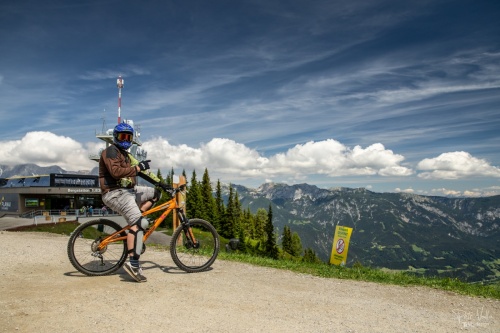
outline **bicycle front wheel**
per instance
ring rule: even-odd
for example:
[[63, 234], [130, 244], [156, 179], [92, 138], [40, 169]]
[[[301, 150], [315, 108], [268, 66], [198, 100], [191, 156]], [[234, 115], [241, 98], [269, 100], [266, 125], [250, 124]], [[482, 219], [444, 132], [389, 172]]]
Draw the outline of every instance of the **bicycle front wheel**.
[[[208, 269], [216, 259], [219, 252], [220, 244], [219, 237], [215, 228], [207, 221], [200, 219], [190, 219], [186, 224], [178, 227], [173, 233], [170, 244], [170, 250], [171, 256], [175, 264], [181, 269], [189, 273], [201, 272]], [[189, 228], [194, 236], [194, 240], [191, 238]]]
[[[76, 228], [70, 236], [67, 248], [68, 257], [72, 265], [80, 272], [86, 275], [93, 276], [99, 276], [108, 275], [119, 269], [124, 263], [127, 257], [127, 249], [126, 240], [121, 240], [116, 242], [112, 242], [102, 249], [98, 249], [98, 246], [103, 239], [110, 235], [119, 231], [123, 228], [118, 224], [112, 221], [104, 219], [97, 219], [82, 224]], [[126, 232], [122, 232], [120, 236], [127, 236]]]

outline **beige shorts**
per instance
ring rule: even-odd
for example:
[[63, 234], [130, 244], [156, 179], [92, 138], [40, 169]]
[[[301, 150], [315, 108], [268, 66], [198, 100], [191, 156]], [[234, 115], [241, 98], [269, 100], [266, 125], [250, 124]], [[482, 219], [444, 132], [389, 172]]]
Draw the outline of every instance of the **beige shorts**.
[[132, 225], [139, 221], [142, 216], [139, 206], [143, 203], [154, 198], [155, 190], [153, 187], [143, 186], [136, 186], [132, 189], [116, 189], [103, 194], [102, 199], [105, 205], [107, 206], [124, 217], [129, 225]]

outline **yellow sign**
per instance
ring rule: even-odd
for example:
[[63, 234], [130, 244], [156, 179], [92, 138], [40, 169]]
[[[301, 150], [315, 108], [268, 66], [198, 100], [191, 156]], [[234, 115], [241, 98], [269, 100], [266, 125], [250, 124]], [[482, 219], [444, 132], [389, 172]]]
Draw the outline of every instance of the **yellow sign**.
[[348, 249], [351, 233], [352, 235], [352, 228], [337, 225], [335, 231], [334, 239], [333, 243], [331, 256], [330, 259], [330, 263], [332, 264], [344, 266], [346, 264], [347, 258]]

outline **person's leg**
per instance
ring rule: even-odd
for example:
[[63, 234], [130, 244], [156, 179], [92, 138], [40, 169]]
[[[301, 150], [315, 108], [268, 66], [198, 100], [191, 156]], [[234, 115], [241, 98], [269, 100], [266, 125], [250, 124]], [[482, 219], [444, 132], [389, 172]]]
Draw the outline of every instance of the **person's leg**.
[[146, 278], [142, 274], [142, 270], [139, 264], [139, 259], [142, 251], [144, 230], [148, 225], [147, 220], [143, 219], [140, 210], [135, 201], [136, 197], [134, 190], [119, 189], [107, 193], [102, 197], [103, 201], [109, 208], [123, 216], [131, 227], [127, 235], [127, 247], [129, 255], [129, 263], [126, 263], [124, 267], [127, 272], [138, 282], [145, 282]]

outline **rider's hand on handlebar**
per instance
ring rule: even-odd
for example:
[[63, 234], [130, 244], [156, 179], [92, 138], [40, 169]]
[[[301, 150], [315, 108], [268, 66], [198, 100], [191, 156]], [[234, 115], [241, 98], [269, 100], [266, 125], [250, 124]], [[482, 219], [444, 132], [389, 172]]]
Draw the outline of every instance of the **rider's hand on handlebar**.
[[141, 172], [142, 171], [150, 169], [149, 162], [151, 162], [151, 160], [144, 160], [146, 161], [141, 161], [138, 165], [138, 166]]
[[170, 194], [173, 190], [173, 188], [171, 186], [164, 182], [160, 182], [159, 184], [158, 182], [158, 186], [164, 190], [166, 192], [170, 192]]

